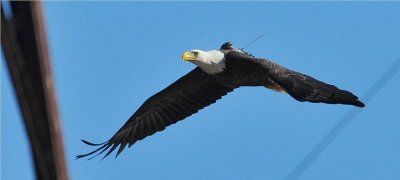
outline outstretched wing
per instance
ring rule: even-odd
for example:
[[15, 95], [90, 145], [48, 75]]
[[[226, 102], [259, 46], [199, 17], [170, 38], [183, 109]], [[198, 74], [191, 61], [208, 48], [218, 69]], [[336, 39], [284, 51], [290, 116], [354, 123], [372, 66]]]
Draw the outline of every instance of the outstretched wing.
[[269, 60], [250, 57], [250, 56], [236, 52], [229, 52], [225, 57], [228, 59], [233, 59], [237, 61], [247, 62], [253, 64], [253, 66], [251, 66], [252, 70], [259, 72], [259, 76], [264, 76], [267, 80], [265, 84], [261, 84], [274, 90], [286, 92], [294, 98], [299, 101], [307, 101], [316, 103], [341, 104], [345, 104], [352, 105], [360, 107], [364, 107], [366, 105], [359, 101], [357, 96], [348, 91], [340, 89], [333, 85], [327, 84], [307, 75], [288, 69], [277, 64]]
[[196, 68], [163, 90], [146, 100], [142, 105], [129, 119], [115, 135], [107, 141], [101, 144], [96, 144], [81, 140], [86, 144], [94, 146], [101, 146], [97, 149], [87, 154], [77, 156], [77, 158], [85, 157], [97, 153], [93, 158], [106, 151], [105, 157], [111, 153], [119, 146], [116, 156], [118, 156], [126, 146], [130, 147], [137, 141], [142, 139], [164, 129], [168, 126], [186, 118], [201, 109], [215, 102], [229, 92], [233, 91], [234, 87], [230, 87], [221, 83], [211, 75], [204, 72], [200, 68]]
[[284, 68], [280, 69], [274, 74], [271, 77], [274, 81], [285, 89], [287, 93], [291, 95], [294, 98], [299, 101], [307, 101], [316, 103], [341, 104], [346, 104], [361, 107], [366, 106], [360, 101], [359, 101], [357, 96], [348, 91], [340, 89], [333, 85], [322, 82], [307, 75], [303, 74]]
[[284, 88], [287, 93], [297, 100], [302, 102], [307, 101], [316, 103], [341, 104], [345, 104], [352, 105], [360, 107], [364, 107], [366, 105], [359, 101], [357, 96], [348, 91], [340, 89], [333, 85], [325, 83], [307, 75], [288, 69], [278, 65], [275, 65], [274, 69], [270, 71], [270, 78], [274, 81], [280, 86]]

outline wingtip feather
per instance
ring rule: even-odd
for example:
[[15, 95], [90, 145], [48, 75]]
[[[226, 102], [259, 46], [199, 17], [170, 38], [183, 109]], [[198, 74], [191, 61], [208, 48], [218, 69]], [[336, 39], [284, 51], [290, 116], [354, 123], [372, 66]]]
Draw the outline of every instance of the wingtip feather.
[[98, 146], [106, 144], [108, 141], [106, 141], [102, 143], [92, 143], [86, 140], [82, 139], [81, 140], [82, 142], [88, 145], [93, 146]]
[[102, 146], [93, 151], [86, 154], [78, 155], [77, 154], [76, 159], [80, 159], [91, 155], [94, 154], [99, 151], [103, 149], [99, 154], [97, 154], [94, 156], [88, 159], [89, 160], [90, 160], [102, 153], [105, 150], [104, 149], [108, 149], [107, 146], [108, 148], [107, 143], [110, 141], [107, 141], [103, 143], [98, 144], [92, 143], [82, 139], [81, 141], [86, 144], [92, 146], [98, 146], [102, 145]]
[[362, 102], [358, 100], [357, 100], [352, 104], [354, 105], [361, 108], [365, 107], [365, 104]]

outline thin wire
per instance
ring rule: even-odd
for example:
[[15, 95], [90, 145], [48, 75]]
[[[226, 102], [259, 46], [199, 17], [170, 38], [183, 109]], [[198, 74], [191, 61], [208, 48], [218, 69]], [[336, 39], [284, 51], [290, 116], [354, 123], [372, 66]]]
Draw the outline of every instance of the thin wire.
[[266, 34], [264, 32], [263, 34], [259, 36], [255, 39], [250, 42], [242, 48], [240, 49], [243, 50], [251, 44], [262, 37], [263, 36]]
[[[361, 108], [354, 107], [338, 122], [320, 142], [312, 149], [288, 175], [285, 179], [289, 180], [296, 179], [318, 158], [320, 154], [324, 152], [327, 148], [344, 130], [351, 122], [361, 111]], [[390, 67], [373, 85], [367, 92], [364, 96], [365, 103], [368, 104], [369, 101], [375, 97], [378, 93], [396, 74], [400, 68], [400, 57]]]

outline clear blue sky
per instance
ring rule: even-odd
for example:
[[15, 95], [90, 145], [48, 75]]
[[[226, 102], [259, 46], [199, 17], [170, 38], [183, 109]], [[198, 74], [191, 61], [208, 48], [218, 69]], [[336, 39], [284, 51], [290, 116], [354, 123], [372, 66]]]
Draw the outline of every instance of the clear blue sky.
[[[264, 37], [247, 47], [247, 51], [258, 57], [269, 58], [282, 65], [351, 91], [361, 98], [371, 86], [400, 55], [400, 3], [368, 3], [275, 2], [199, 2], [195, 3], [185, 2], [142, 3], [138, 2], [45, 2], [44, 7], [64, 135], [66, 155], [71, 179], [254, 179], [283, 179], [332, 127], [350, 110], [352, 106], [300, 103], [288, 96], [262, 88], [241, 88], [226, 96], [215, 104], [127, 149], [116, 160], [112, 157], [102, 160], [75, 160], [75, 156], [94, 149], [80, 142], [81, 138], [96, 142], [102, 142], [112, 136], [146, 99], [194, 68], [193, 64], [181, 60], [182, 52], [193, 49], [218, 49], [223, 42], [230, 41], [240, 48], [264, 32]], [[400, 97], [400, 75], [396, 75], [375, 98], [370, 101], [355, 120], [305, 172], [300, 179], [398, 179], [400, 175]], [[8, 73], [2, 59], [1, 76], [1, 179], [34, 179], [32, 164], [27, 139]]]

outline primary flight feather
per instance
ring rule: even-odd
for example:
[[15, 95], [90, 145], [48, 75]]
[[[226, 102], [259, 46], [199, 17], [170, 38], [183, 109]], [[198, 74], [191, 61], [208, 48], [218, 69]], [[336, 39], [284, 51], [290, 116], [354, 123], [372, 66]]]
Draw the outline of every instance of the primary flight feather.
[[240, 49], [235, 48], [228, 42], [223, 44], [219, 50], [204, 51], [200, 50], [193, 50], [183, 53], [182, 58], [199, 66], [175, 82], [146, 100], [139, 108], [117, 132], [107, 141], [100, 144], [96, 144], [81, 140], [88, 145], [100, 147], [89, 153], [76, 156], [80, 158], [92, 155], [95, 157], [100, 154], [105, 153], [104, 158], [118, 148], [116, 156], [118, 156], [128, 144], [128, 148], [138, 141], [159, 131], [163, 130], [168, 126], [182, 120], [209, 105], [214, 103], [223, 96], [237, 88], [243, 86], [263, 86], [272, 90], [288, 94], [298, 101], [306, 101], [315, 103], [342, 104], [352, 105], [360, 107], [364, 107], [363, 103], [359, 101], [357, 96], [348, 91], [340, 89], [335, 86], [320, 81], [311, 77], [286, 68], [266, 59], [256, 58]]

